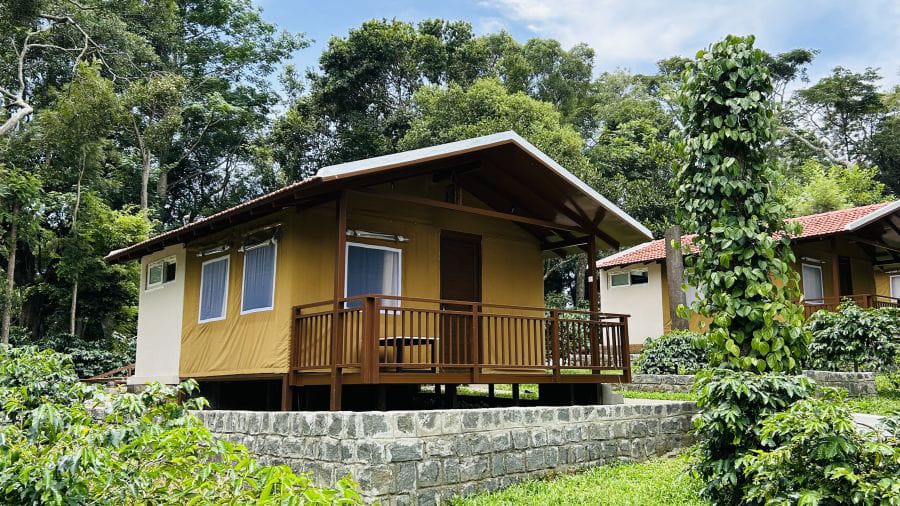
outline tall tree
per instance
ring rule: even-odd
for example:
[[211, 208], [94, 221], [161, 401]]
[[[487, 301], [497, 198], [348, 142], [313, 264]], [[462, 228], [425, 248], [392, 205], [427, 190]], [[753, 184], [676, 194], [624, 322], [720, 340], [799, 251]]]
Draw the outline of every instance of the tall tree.
[[3, 245], [6, 249], [7, 260], [6, 269], [6, 281], [2, 300], [3, 304], [2, 317], [0, 321], [0, 342], [8, 345], [12, 313], [15, 301], [14, 290], [15, 286], [16, 254], [19, 242], [23, 240], [28, 244], [34, 238], [35, 230], [38, 226], [37, 214], [40, 210], [38, 205], [41, 188], [40, 180], [33, 174], [16, 168], [8, 168], [0, 163], [0, 225], [8, 226], [8, 243]]

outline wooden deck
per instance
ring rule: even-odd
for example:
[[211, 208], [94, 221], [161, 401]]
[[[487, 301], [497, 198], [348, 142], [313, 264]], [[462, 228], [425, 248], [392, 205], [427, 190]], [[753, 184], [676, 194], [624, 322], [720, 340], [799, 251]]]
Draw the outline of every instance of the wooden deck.
[[368, 295], [301, 305], [294, 308], [291, 368], [286, 387], [330, 384], [334, 395], [344, 384], [484, 384], [629, 382], [631, 376], [626, 315], [421, 298]]
[[857, 294], [838, 297], [825, 297], [820, 299], [808, 300], [803, 301], [804, 313], [807, 318], [816, 312], [822, 310], [831, 311], [835, 311], [840, 304], [846, 300], [851, 300], [861, 307], [866, 308], [895, 307], [900, 307], [900, 298], [879, 295], [867, 294]]

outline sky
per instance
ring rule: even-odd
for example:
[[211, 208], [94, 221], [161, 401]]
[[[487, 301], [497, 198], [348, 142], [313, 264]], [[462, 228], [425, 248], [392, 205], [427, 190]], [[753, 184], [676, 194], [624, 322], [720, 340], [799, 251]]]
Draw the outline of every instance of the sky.
[[330, 36], [345, 36], [349, 30], [372, 18], [395, 18], [411, 22], [436, 17], [469, 21], [478, 35], [503, 30], [521, 42], [534, 37], [558, 39], [566, 48], [583, 41], [595, 49], [595, 68], [597, 73], [621, 68], [638, 73], [653, 73], [658, 60], [675, 55], [690, 56], [728, 33], [757, 35], [757, 46], [774, 53], [800, 47], [821, 51], [809, 71], [812, 80], [828, 74], [834, 66], [843, 66], [859, 72], [869, 67], [879, 67], [884, 87], [900, 84], [900, 0], [743, 0], [440, 0], [254, 0], [263, 10], [263, 18], [291, 32], [302, 32], [314, 42], [309, 48], [299, 51], [294, 60], [299, 68], [314, 67]]

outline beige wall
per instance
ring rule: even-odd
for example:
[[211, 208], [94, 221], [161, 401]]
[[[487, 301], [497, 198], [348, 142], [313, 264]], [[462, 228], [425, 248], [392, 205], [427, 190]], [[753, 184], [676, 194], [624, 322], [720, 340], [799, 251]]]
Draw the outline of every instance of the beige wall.
[[[649, 337], [655, 337], [663, 334], [664, 324], [664, 306], [662, 296], [663, 291], [662, 266], [658, 263], [633, 265], [609, 270], [600, 270], [599, 275], [600, 309], [605, 312], [616, 313], [622, 313], [630, 315], [629, 322], [629, 342], [633, 345], [641, 344]], [[620, 287], [609, 287], [608, 276], [613, 273], [624, 272], [637, 269], [648, 269], [649, 282], [645, 284]]]
[[[186, 255], [183, 245], [174, 245], [142, 258], [141, 265], [137, 335], [136, 368], [134, 376], [128, 379], [128, 384], [140, 384], [154, 381], [171, 384], [179, 382], [179, 362], [181, 346], [182, 314], [185, 280]], [[146, 289], [147, 265], [153, 262], [174, 256], [176, 263], [176, 280], [151, 289]]]

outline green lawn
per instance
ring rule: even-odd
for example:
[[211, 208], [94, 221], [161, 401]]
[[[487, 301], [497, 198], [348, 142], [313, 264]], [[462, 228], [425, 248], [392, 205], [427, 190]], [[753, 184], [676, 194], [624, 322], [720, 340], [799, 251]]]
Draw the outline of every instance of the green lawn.
[[544, 505], [601, 505], [606, 506], [709, 505], [698, 498], [700, 483], [686, 474], [686, 460], [682, 457], [670, 459], [658, 459], [643, 463], [618, 464], [592, 468], [576, 474], [561, 475], [550, 479], [524, 482], [491, 494], [481, 494], [462, 499], [456, 499], [451, 503], [457, 506]]
[[893, 388], [886, 375], [876, 375], [876, 384], [878, 392], [876, 395], [857, 398], [849, 399], [847, 403], [854, 412], [866, 413], [877, 415], [887, 415], [894, 411], [900, 411], [900, 390]]
[[621, 394], [626, 398], [641, 399], [667, 400], [678, 401], [696, 401], [696, 396], [691, 393], [649, 391], [621, 390], [617, 392]]

